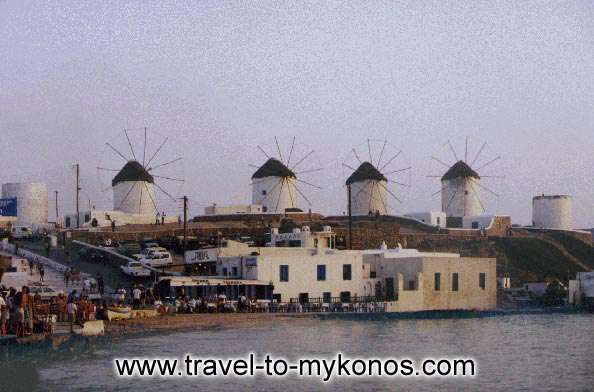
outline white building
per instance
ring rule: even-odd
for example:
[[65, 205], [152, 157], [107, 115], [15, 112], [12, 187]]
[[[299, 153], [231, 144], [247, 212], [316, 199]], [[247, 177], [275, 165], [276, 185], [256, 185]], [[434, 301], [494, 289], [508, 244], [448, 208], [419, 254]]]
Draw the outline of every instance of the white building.
[[462, 224], [463, 229], [476, 229], [481, 230], [490, 228], [494, 220], [494, 216], [488, 215], [481, 215], [477, 216], [467, 216], [463, 217]]
[[538, 228], [550, 229], [571, 230], [574, 228], [572, 212], [572, 201], [571, 196], [565, 195], [541, 195], [533, 198], [533, 227]]
[[477, 216], [482, 214], [483, 210], [480, 199], [479, 189], [480, 175], [463, 161], [457, 161], [444, 175], [441, 180], [442, 186], [441, 194], [442, 200], [442, 209], [448, 217], [455, 217], [460, 218], [466, 216]]
[[[463, 258], [456, 254], [419, 252], [413, 249], [383, 249], [363, 251], [352, 250], [340, 251], [332, 247], [331, 233], [326, 232], [314, 233], [302, 229], [299, 233], [299, 242], [306, 247], [298, 247], [296, 242], [286, 247], [248, 248], [241, 254], [218, 257], [217, 270], [219, 275], [228, 279], [240, 279], [272, 283], [274, 287], [274, 298], [282, 302], [338, 302], [345, 303], [356, 302], [356, 298], [375, 297], [386, 301], [386, 311], [461, 310], [465, 309], [482, 310], [493, 309], [496, 304], [496, 278], [495, 259], [475, 258]], [[273, 238], [278, 238], [280, 234], [272, 232]], [[300, 238], [304, 232], [307, 239]], [[320, 238], [329, 238], [325, 242]], [[312, 242], [317, 246], [311, 247]]]
[[216, 215], [230, 215], [253, 214], [259, 214], [263, 213], [263, 206], [261, 205], [250, 204], [244, 205], [241, 204], [220, 206], [215, 204], [211, 206], [204, 207], [204, 214], [209, 216]]
[[594, 271], [589, 272], [578, 272], [576, 275], [576, 280], [569, 280], [568, 293], [569, 297], [567, 301], [571, 304], [578, 305], [590, 306], [594, 307]]
[[[132, 224], [144, 225], [147, 224], [152, 224], [156, 222], [156, 215], [149, 215], [131, 214], [120, 211], [87, 210], [79, 212], [79, 218], [78, 223], [80, 228], [92, 228], [111, 227], [113, 221], [117, 227]], [[70, 229], [77, 228], [77, 220], [76, 213], [65, 215], [63, 219], [64, 228]], [[166, 216], [163, 223], [178, 223], [178, 216]]]
[[376, 168], [370, 162], [363, 162], [351, 175], [346, 182], [347, 187], [350, 188], [351, 206], [351, 214], [355, 216], [362, 215], [377, 214], [384, 215], [388, 214], [386, 200], [387, 178]]
[[418, 221], [431, 226], [436, 226], [442, 228], [446, 228], [446, 220], [447, 216], [445, 212], [439, 211], [430, 211], [426, 212], [413, 212], [405, 214], [405, 217], [411, 218]]
[[252, 175], [252, 205], [262, 205], [262, 212], [267, 213], [283, 213], [288, 210], [297, 209], [296, 174], [277, 159], [271, 158]]
[[17, 219], [15, 223], [17, 225], [30, 226], [34, 228], [45, 227], [48, 223], [48, 195], [47, 186], [42, 183], [8, 183], [2, 185], [2, 199], [16, 199], [17, 207]]

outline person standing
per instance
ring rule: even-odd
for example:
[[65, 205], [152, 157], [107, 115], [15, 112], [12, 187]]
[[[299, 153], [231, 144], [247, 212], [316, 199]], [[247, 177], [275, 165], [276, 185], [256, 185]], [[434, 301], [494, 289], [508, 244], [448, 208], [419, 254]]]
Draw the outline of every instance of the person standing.
[[103, 298], [104, 292], [104, 281], [102, 275], [98, 274], [97, 279], [97, 284], [99, 293]]
[[40, 282], [44, 282], [44, 278], [45, 272], [44, 268], [42, 264], [40, 264], [38, 268], [39, 269], [40, 281]]
[[65, 285], [68, 286], [70, 278], [71, 272], [69, 267], [64, 273], [64, 277]]
[[10, 318], [10, 313], [8, 303], [6, 299], [6, 293], [2, 292], [0, 294], [0, 335], [5, 336], [7, 332], [8, 323]]
[[76, 320], [77, 309], [77, 305], [75, 303], [71, 298], [68, 302], [67, 306], [67, 310], [70, 326], [70, 333], [74, 333], [74, 323]]
[[138, 287], [135, 287], [132, 292], [133, 298], [133, 306], [135, 309], [139, 309], [140, 308], [141, 296], [142, 292], [141, 291]]
[[22, 331], [23, 336], [32, 334], [33, 328], [33, 318], [32, 309], [33, 305], [28, 286], [23, 286], [21, 291], [20, 308], [22, 311], [22, 318], [23, 322]]

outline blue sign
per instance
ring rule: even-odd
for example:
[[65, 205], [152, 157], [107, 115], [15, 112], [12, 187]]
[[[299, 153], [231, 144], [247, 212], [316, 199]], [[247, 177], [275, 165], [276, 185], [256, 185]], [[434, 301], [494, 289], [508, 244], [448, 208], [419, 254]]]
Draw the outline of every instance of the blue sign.
[[0, 216], [11, 216], [16, 217], [17, 215], [17, 199], [15, 198], [10, 198], [6, 199], [0, 199]]

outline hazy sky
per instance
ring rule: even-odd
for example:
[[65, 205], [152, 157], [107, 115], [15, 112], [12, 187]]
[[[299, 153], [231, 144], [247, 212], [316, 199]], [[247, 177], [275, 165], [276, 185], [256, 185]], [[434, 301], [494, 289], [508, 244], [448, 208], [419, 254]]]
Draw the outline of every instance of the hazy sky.
[[[316, 154], [301, 169], [326, 168], [308, 179], [324, 188], [320, 191], [302, 186], [316, 211], [339, 214], [345, 209], [344, 172], [339, 166], [354, 146], [365, 156], [368, 138], [388, 141], [392, 150], [404, 149], [403, 158], [412, 166], [410, 191], [400, 191], [405, 203], [395, 205], [400, 212], [439, 209], [439, 179], [427, 177], [444, 171], [430, 159], [433, 154], [447, 158], [449, 139], [463, 156], [465, 136], [471, 137], [471, 151], [487, 141], [486, 156], [503, 158], [480, 174], [505, 175], [505, 179], [485, 179], [483, 183], [501, 195], [483, 199], [488, 212], [511, 214], [515, 223], [530, 223], [532, 196], [543, 193], [573, 194], [577, 226], [593, 226], [594, 110], [594, 2], [531, 1], [291, 2], [224, 2], [220, 1], [156, 2], [151, 1], [39, 2], [0, 0], [0, 132], [2, 142], [0, 181], [42, 181], [61, 192], [61, 210], [73, 211], [74, 189], [72, 163], [81, 163], [83, 198], [100, 207], [109, 207], [109, 179], [96, 170], [96, 166], [119, 167], [124, 161], [104, 147], [107, 140], [126, 148], [121, 129], [150, 129], [149, 151], [160, 136], [173, 140], [162, 160], [183, 156], [183, 164], [175, 165], [175, 174], [186, 179], [183, 187], [171, 183], [165, 186], [175, 197], [188, 193], [193, 214], [200, 212], [206, 203], [250, 202], [250, 164], [264, 163], [257, 144], [274, 153], [274, 135], [287, 153], [294, 135], [301, 150], [316, 149]], [[175, 205], [159, 195], [160, 204], [173, 213]]]

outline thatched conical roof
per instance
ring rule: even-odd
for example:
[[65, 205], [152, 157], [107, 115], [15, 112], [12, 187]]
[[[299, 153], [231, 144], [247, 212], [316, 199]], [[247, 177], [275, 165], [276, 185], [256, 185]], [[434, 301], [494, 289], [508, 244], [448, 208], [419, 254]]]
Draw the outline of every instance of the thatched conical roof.
[[274, 158], [271, 158], [255, 172], [252, 176], [252, 179], [255, 179], [269, 177], [286, 177], [297, 178], [294, 172], [290, 170], [287, 166], [280, 161]]
[[132, 181], [143, 181], [145, 182], [154, 183], [154, 178], [139, 162], [135, 161], [129, 161], [118, 173], [112, 180], [112, 186], [114, 186], [121, 182]]
[[361, 164], [351, 175], [346, 182], [346, 186], [356, 182], [360, 182], [369, 180], [384, 181], [388, 181], [386, 177], [376, 168], [371, 163], [366, 161]]

